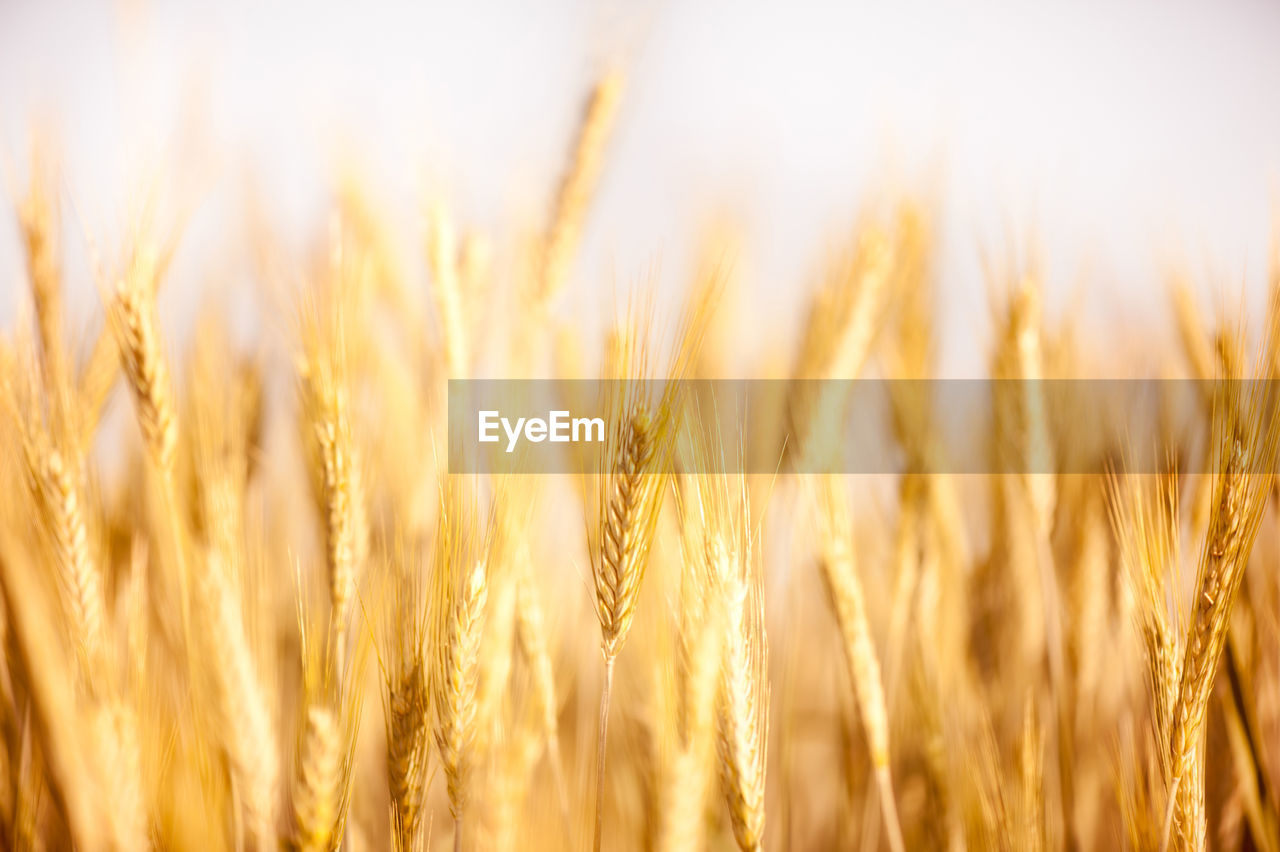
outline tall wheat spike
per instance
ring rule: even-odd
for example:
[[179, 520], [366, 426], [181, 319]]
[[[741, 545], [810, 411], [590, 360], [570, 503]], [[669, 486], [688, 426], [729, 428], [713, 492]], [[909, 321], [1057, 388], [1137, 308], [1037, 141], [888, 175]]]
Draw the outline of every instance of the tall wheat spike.
[[[665, 850], [697, 850], [704, 847], [706, 812], [716, 745], [716, 714], [723, 643], [729, 631], [724, 611], [724, 597], [714, 585], [704, 540], [704, 532], [700, 527], [687, 543], [677, 614], [677, 638], [674, 676], [665, 660], [659, 662], [662, 680], [673, 693], [671, 702], [675, 707], [674, 718], [666, 722], [669, 737], [662, 788], [658, 847]], [[684, 508], [682, 514], [697, 511]]]
[[[1274, 416], [1275, 396], [1269, 383], [1238, 380], [1234, 375], [1220, 384], [1213, 414], [1213, 507], [1197, 573], [1195, 593], [1184, 643], [1177, 699], [1173, 708], [1169, 744], [1172, 763], [1173, 827], [1180, 848], [1203, 849], [1205, 838], [1203, 774], [1204, 752], [1204, 720], [1213, 684], [1226, 639], [1231, 613], [1270, 492], [1277, 454], [1278, 430]], [[1269, 370], [1277, 340], [1270, 337], [1261, 363]]]
[[346, 303], [335, 298], [335, 304], [305, 307], [302, 319], [303, 357], [300, 365], [302, 416], [311, 441], [313, 472], [322, 518], [332, 629], [337, 640], [339, 666], [350, 616], [358, 575], [368, 551], [368, 530], [361, 454], [356, 442], [352, 411], [348, 342], [343, 326]]
[[23, 447], [28, 479], [40, 510], [39, 514], [53, 547], [55, 563], [70, 623], [70, 632], [76, 644], [87, 676], [102, 652], [105, 639], [105, 601], [100, 571], [92, 555], [82, 492], [75, 475], [60, 452], [52, 446], [49, 436], [33, 431], [25, 436]]
[[730, 819], [739, 848], [747, 852], [760, 849], [763, 842], [765, 810], [764, 806], [766, 753], [768, 733], [768, 702], [767, 657], [763, 621], [763, 606], [757, 580], [746, 575], [751, 569], [747, 554], [728, 552], [723, 542], [712, 542], [710, 557], [727, 612], [717, 715], [717, 740], [722, 783], [729, 805]]
[[817, 486], [822, 516], [820, 565], [826, 591], [831, 603], [843, 641], [845, 657], [854, 689], [879, 790], [881, 805], [891, 847], [897, 852], [904, 848], [893, 789], [889, 739], [889, 721], [879, 659], [876, 652], [866, 612], [865, 597], [854, 558], [854, 549], [849, 528], [847, 503], [839, 479], [825, 478]]
[[414, 560], [406, 555], [403, 564], [390, 566], [392, 587], [384, 652], [384, 708], [386, 740], [386, 772], [391, 801], [392, 842], [399, 852], [419, 852], [423, 847], [422, 819], [424, 815], [431, 727], [429, 673], [426, 651], [426, 597]]
[[[176, 468], [178, 444], [178, 419], [168, 360], [161, 342], [155, 297], [161, 268], [160, 259], [156, 252], [144, 244], [134, 249], [125, 273], [116, 284], [114, 296], [108, 307], [108, 319], [135, 404], [136, 417], [141, 428], [145, 447], [158, 480], [163, 519], [175, 567], [183, 644], [188, 650], [194, 646], [191, 624], [191, 570], [187, 553], [188, 541], [186, 514], [176, 482]], [[185, 665], [194, 665], [189, 655]]]
[[518, 578], [516, 613], [516, 636], [519, 647], [531, 673], [548, 759], [550, 763], [563, 820], [568, 824], [568, 798], [559, 731], [559, 703], [552, 659], [548, 644], [547, 625], [534, 583], [530, 575], [526, 573]]
[[[600, 627], [604, 670], [597, 739], [595, 839], [594, 847], [597, 852], [601, 849], [605, 795], [604, 790], [609, 706], [616, 658], [630, 631], [668, 478], [672, 436], [673, 398], [669, 395], [655, 402], [647, 398], [641, 381], [610, 382], [614, 397], [608, 402], [609, 419], [599, 481], [598, 516], [590, 543], [595, 611]], [[619, 344], [611, 361], [612, 376], [645, 375], [644, 352], [633, 349], [636, 331], [629, 330], [627, 340]], [[674, 383], [668, 384], [667, 394], [675, 393]]]
[[117, 286], [109, 314], [124, 369], [135, 400], [137, 413], [148, 453], [163, 478], [173, 477], [177, 439], [177, 420], [168, 365], [159, 337], [154, 296], [157, 260], [153, 253], [144, 249], [137, 251], [126, 273]]
[[437, 541], [432, 596], [433, 617], [431, 685], [435, 719], [434, 737], [447, 784], [450, 807], [454, 822], [454, 849], [461, 850], [475, 758], [477, 679], [487, 593], [487, 552], [479, 540], [473, 510], [466, 504], [459, 484], [451, 484], [445, 491], [442, 509], [444, 513]]

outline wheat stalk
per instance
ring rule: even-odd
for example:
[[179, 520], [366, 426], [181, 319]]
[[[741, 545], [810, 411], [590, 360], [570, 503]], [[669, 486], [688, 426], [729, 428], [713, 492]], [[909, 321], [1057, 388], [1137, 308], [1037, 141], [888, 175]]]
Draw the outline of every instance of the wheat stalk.
[[424, 780], [426, 771], [428, 719], [429, 704], [422, 661], [418, 661], [400, 671], [394, 682], [388, 684], [389, 697], [387, 704], [387, 773], [392, 802], [392, 824], [395, 849], [411, 852], [420, 848], [419, 834], [425, 790]]
[[593, 560], [593, 571], [596, 613], [600, 626], [604, 671], [598, 727], [597, 786], [594, 850], [600, 852], [603, 827], [604, 775], [609, 709], [616, 658], [633, 622], [638, 596], [659, 511], [665, 479], [654, 467], [662, 441], [659, 428], [641, 404], [631, 410], [626, 420], [617, 427], [614, 448], [607, 455], [614, 465], [614, 474], [605, 477], [599, 537], [599, 551]]
[[105, 802], [99, 800], [95, 774], [80, 741], [80, 730], [75, 713], [77, 705], [70, 686], [72, 682], [60, 653], [60, 645], [41, 591], [29, 571], [32, 563], [15, 547], [7, 531], [0, 531], [0, 585], [17, 674], [29, 691], [34, 729], [49, 776], [55, 805], [77, 849], [94, 850], [107, 848], [99, 829], [107, 815], [103, 810]]
[[541, 264], [535, 299], [538, 305], [548, 305], [563, 288], [580, 241], [587, 211], [603, 165], [605, 150], [614, 125], [624, 81], [622, 71], [612, 67], [595, 84], [584, 110], [568, 166], [560, 181], [553, 205], [550, 221], [541, 248]]
[[434, 650], [430, 680], [435, 717], [434, 738], [445, 775], [451, 813], [455, 821], [454, 850], [462, 850], [465, 819], [474, 761], [473, 746], [476, 736], [478, 675], [488, 586], [486, 558], [480, 551], [473, 520], [458, 490], [461, 486], [453, 482], [446, 491], [437, 548], [432, 604], [435, 609], [433, 639]]
[[384, 704], [386, 743], [386, 772], [391, 801], [392, 842], [399, 852], [417, 852], [423, 848], [421, 824], [425, 808], [427, 762], [430, 748], [430, 695], [428, 662], [425, 657], [426, 625], [425, 599], [411, 561], [393, 568], [392, 604], [388, 609], [388, 631], [384, 679]]
[[[660, 695], [667, 698], [667, 712], [660, 720], [664, 733], [657, 847], [666, 850], [697, 850], [704, 846], [706, 812], [717, 748], [717, 716], [725, 642], [730, 633], [726, 610], [726, 596], [717, 572], [724, 570], [724, 534], [737, 541], [722, 477], [709, 473], [680, 478], [676, 496], [682, 535], [683, 566], [673, 617], [676, 635], [672, 652], [656, 655]], [[714, 471], [714, 454], [709, 440], [695, 447], [700, 456], [696, 464], [709, 464]]]
[[427, 254], [432, 275], [433, 291], [441, 323], [447, 373], [452, 378], [466, 377], [469, 367], [469, 346], [459, 253], [453, 222], [444, 204], [438, 203], [427, 220]]
[[304, 315], [303, 337], [304, 357], [300, 366], [302, 415], [311, 438], [313, 475], [321, 511], [330, 606], [330, 622], [339, 652], [338, 662], [341, 666], [353, 595], [368, 546], [368, 524], [364, 499], [363, 469], [352, 422], [346, 339], [342, 332], [341, 319], [335, 315], [326, 325], [317, 314]]
[[[1171, 476], [1160, 476], [1152, 489], [1143, 487], [1142, 477], [1134, 476], [1113, 479], [1109, 502], [1113, 528], [1119, 540], [1124, 576], [1136, 603], [1135, 620], [1143, 645], [1154, 710], [1154, 726], [1159, 742], [1168, 742], [1173, 711], [1177, 701], [1182, 661], [1178, 653], [1179, 641], [1168, 604], [1173, 597], [1170, 588], [1179, 564], [1177, 516], [1177, 481]], [[1160, 755], [1165, 773], [1170, 773], [1168, 756], [1162, 748]]]
[[713, 540], [709, 556], [717, 585], [726, 609], [725, 632], [717, 709], [717, 741], [721, 780], [729, 806], [731, 824], [740, 849], [749, 852], [760, 849], [763, 842], [766, 750], [768, 727], [767, 653], [763, 625], [763, 610], [758, 587], [743, 574], [751, 569], [741, 553], [730, 553], [723, 542]]
[[823, 548], [820, 564], [825, 589], [841, 633], [846, 661], [853, 686], [880, 794], [881, 805], [891, 847], [897, 852], [904, 848], [898, 819], [891, 774], [888, 714], [880, 667], [866, 613], [862, 584], [858, 576], [848, 524], [844, 497], [838, 481], [827, 478], [821, 486], [822, 528], [821, 537]]
[[[723, 642], [728, 631], [723, 614], [723, 595], [697, 594], [687, 588], [682, 595], [680, 637], [676, 690], [677, 716], [671, 724], [673, 740], [663, 783], [658, 847], [665, 850], [697, 850], [703, 847], [705, 813], [711, 777], [710, 765], [716, 746], [716, 716]], [[668, 663], [659, 660], [659, 665], [665, 673]], [[706, 576], [704, 569], [696, 572]]]
[[[159, 498], [163, 505], [163, 514], [176, 568], [183, 645], [189, 649], [195, 644], [191, 629], [190, 571], [186, 553], [187, 542], [186, 517], [175, 482], [178, 439], [178, 422], [168, 364], [159, 335], [155, 295], [160, 266], [156, 254], [149, 249], [141, 248], [135, 251], [125, 275], [117, 283], [115, 295], [108, 308], [108, 318], [135, 403], [135, 410], [148, 454], [159, 481]], [[189, 654], [186, 665], [195, 665]]]
[[547, 629], [541, 603], [527, 568], [518, 580], [516, 610], [516, 636], [519, 648], [532, 674], [533, 687], [548, 759], [551, 767], [562, 819], [568, 826], [569, 806], [559, 734], [559, 708], [552, 660], [547, 641]]
[[475, 702], [476, 678], [483, 610], [487, 590], [484, 561], [478, 561], [466, 575], [465, 585], [454, 594], [456, 604], [450, 617], [446, 641], [439, 652], [435, 677], [436, 741], [447, 780], [451, 810], [457, 824], [455, 831], [455, 850], [462, 847], [462, 827], [467, 798], [471, 756], [470, 747], [475, 735]]
[[151, 460], [164, 478], [173, 476], [177, 438], [177, 420], [168, 366], [160, 341], [153, 294], [156, 262], [154, 255], [140, 250], [135, 256], [127, 274], [118, 284], [109, 313], [125, 372], [135, 400], [137, 415]]
[[1223, 387], [1215, 411], [1215, 474], [1213, 490], [1213, 510], [1198, 568], [1195, 595], [1183, 647], [1177, 701], [1173, 708], [1169, 743], [1172, 765], [1173, 825], [1180, 847], [1200, 849], [1204, 845], [1203, 726], [1213, 682], [1226, 639], [1230, 615], [1258, 529], [1272, 481], [1278, 434], [1270, 409], [1273, 402], [1269, 385], [1228, 380]]

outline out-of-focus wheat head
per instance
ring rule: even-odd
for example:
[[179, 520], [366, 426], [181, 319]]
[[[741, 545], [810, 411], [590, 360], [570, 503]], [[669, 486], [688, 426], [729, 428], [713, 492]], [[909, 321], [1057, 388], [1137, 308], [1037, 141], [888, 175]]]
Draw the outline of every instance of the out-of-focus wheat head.
[[477, 735], [477, 690], [486, 603], [488, 593], [489, 547], [474, 504], [475, 496], [465, 493], [463, 483], [453, 481], [442, 496], [442, 515], [437, 535], [433, 572], [433, 593], [431, 682], [436, 744], [447, 785], [449, 803], [454, 822], [454, 849], [461, 849], [467, 807], [477, 760], [473, 750]]

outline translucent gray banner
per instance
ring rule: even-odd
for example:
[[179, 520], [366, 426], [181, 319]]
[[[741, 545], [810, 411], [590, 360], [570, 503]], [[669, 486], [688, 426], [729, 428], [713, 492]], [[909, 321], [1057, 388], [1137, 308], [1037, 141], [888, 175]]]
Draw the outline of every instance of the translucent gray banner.
[[604, 448], [637, 411], [669, 430], [672, 470], [685, 472], [902, 474], [906, 473], [1067, 473], [1197, 471], [1214, 464], [1209, 438], [1211, 424], [1229, 410], [1244, 410], [1267, 427], [1274, 423], [1280, 384], [1272, 381], [1117, 380], [853, 380], [845, 381], [705, 380], [670, 383], [658, 381], [451, 380], [448, 393], [448, 462], [453, 473], [602, 473], [615, 467]]

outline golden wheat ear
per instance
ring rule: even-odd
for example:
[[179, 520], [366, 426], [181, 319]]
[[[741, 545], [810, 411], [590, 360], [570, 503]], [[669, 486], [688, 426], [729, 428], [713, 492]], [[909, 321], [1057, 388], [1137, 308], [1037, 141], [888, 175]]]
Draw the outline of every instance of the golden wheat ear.
[[744, 455], [740, 432], [737, 445], [726, 447], [722, 430], [730, 428], [700, 404], [690, 404], [686, 432], [681, 435], [682, 464], [687, 472], [677, 476], [674, 493], [681, 536], [682, 565], [673, 606], [673, 646], [659, 662], [659, 685], [666, 697], [666, 716], [658, 715], [663, 735], [658, 841], [662, 849], [698, 849], [704, 847], [713, 778], [720, 780], [734, 835], [743, 849], [757, 848], [763, 839], [769, 687], [757, 545], [746, 477], [741, 471]]
[[193, 649], [197, 644], [192, 628], [192, 547], [185, 496], [178, 483], [179, 422], [171, 369], [160, 333], [155, 293], [166, 258], [140, 239], [131, 253], [124, 274], [115, 281], [114, 290], [105, 293], [108, 320], [133, 399], [136, 417], [156, 485], [155, 493], [160, 517], [154, 532], [167, 548], [167, 563], [176, 578], [182, 641], [190, 680], [195, 681]]
[[426, 657], [427, 621], [427, 599], [421, 555], [415, 546], [399, 543], [382, 571], [386, 587], [382, 594], [379, 644], [383, 681], [382, 695], [386, 741], [385, 770], [391, 801], [391, 833], [393, 847], [400, 852], [419, 852], [425, 843], [423, 819], [426, 812], [427, 767], [430, 749], [431, 712], [428, 661]]
[[454, 826], [454, 849], [462, 849], [476, 757], [474, 746], [477, 734], [477, 688], [488, 585], [492, 539], [484, 537], [475, 502], [478, 496], [468, 492], [461, 477], [449, 477], [442, 488], [441, 515], [436, 536], [430, 597], [430, 682], [434, 717], [434, 738], [445, 779]]
[[18, 366], [16, 361], [11, 367], [14, 376], [0, 378], [0, 406], [13, 422], [29, 494], [34, 504], [36, 521], [49, 547], [48, 551], [58, 582], [61, 611], [66, 614], [67, 631], [77, 652], [81, 677], [89, 678], [103, 660], [107, 628], [102, 575], [89, 529], [91, 510], [86, 501], [82, 464], [75, 452], [73, 438], [64, 430], [50, 431], [35, 386], [35, 368]]
[[134, 397], [137, 416], [151, 460], [163, 476], [173, 476], [178, 436], [178, 426], [169, 367], [160, 338], [154, 297], [156, 269], [155, 256], [141, 249], [135, 255], [126, 274], [119, 280], [108, 309], [112, 327], [128, 381]]
[[340, 654], [326, 619], [315, 619], [311, 613], [300, 607], [300, 628], [303, 638], [303, 665], [302, 690], [296, 710], [299, 714], [290, 797], [289, 827], [283, 844], [290, 848], [312, 852], [330, 852], [346, 842], [354, 776], [356, 749], [365, 697], [360, 690], [369, 643], [366, 631], [357, 632], [349, 652]]
[[353, 392], [344, 294], [322, 293], [302, 305], [299, 318], [302, 355], [299, 364], [301, 416], [313, 487], [321, 518], [329, 596], [331, 628], [340, 651], [345, 648], [355, 591], [370, 546], [362, 452], [356, 441], [352, 396]]
[[759, 579], [753, 576], [749, 553], [728, 550], [723, 539], [716, 537], [710, 542], [708, 555], [725, 610], [723, 651], [717, 708], [717, 742], [722, 783], [729, 808], [732, 827], [740, 849], [749, 852], [763, 848], [769, 701], [767, 647], [764, 630], [763, 604]]
[[[1211, 516], [1198, 563], [1193, 604], [1181, 651], [1182, 661], [1169, 734], [1169, 752], [1172, 765], [1170, 814], [1173, 834], [1181, 848], [1202, 848], [1205, 841], [1204, 767], [1205, 753], [1204, 723], [1214, 681], [1226, 641], [1232, 611], [1273, 486], [1280, 426], [1275, 415], [1277, 397], [1273, 381], [1245, 381], [1238, 366], [1216, 385], [1211, 426], [1213, 483]], [[1268, 375], [1279, 341], [1269, 336], [1260, 362], [1262, 375]], [[1221, 352], [1221, 362], [1229, 368], [1245, 363], [1238, 346], [1233, 353]]]

